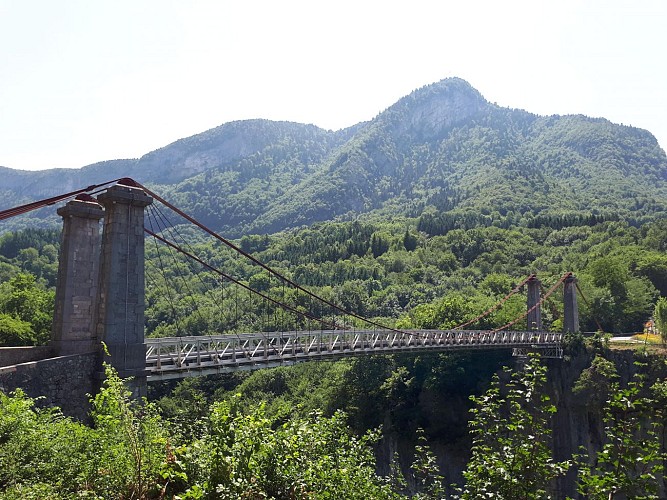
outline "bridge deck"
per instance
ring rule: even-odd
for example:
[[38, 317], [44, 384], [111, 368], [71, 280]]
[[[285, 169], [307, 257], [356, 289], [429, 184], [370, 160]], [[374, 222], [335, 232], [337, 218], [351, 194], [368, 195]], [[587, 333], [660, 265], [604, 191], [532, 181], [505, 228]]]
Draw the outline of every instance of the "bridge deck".
[[404, 332], [365, 330], [327, 330], [312, 332], [282, 332], [211, 336], [163, 338], [146, 339], [147, 348], [146, 363], [148, 381], [162, 380], [243, 370], [251, 370], [291, 364], [303, 361], [379, 353], [400, 353], [422, 351], [446, 351], [480, 349], [511, 348], [520, 353], [532, 348], [544, 349], [548, 357], [562, 357], [561, 333], [541, 331], [505, 331], [415, 330]]

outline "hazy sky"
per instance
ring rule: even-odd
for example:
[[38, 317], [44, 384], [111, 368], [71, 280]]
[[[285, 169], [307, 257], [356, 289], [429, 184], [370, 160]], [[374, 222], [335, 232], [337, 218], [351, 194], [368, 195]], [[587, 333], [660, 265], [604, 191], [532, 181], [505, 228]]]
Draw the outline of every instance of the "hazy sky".
[[334, 130], [367, 120], [415, 89], [453, 75], [466, 79], [491, 102], [542, 114], [580, 113], [650, 130], [665, 149], [667, 142], [667, 0], [561, 0], [557, 2], [502, 0], [378, 1], [128, 0], [0, 0], [0, 165], [21, 169], [77, 167], [108, 159], [135, 158], [177, 140], [233, 120], [256, 118], [296, 121]]

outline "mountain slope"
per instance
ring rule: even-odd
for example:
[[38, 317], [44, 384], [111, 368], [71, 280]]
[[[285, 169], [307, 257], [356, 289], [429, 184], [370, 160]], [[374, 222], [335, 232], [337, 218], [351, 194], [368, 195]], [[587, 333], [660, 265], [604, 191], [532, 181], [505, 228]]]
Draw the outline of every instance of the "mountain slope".
[[70, 171], [19, 172], [6, 169], [2, 187], [7, 201], [31, 195], [38, 197], [47, 189], [56, 192], [120, 176], [130, 176], [152, 185], [187, 212], [233, 237], [250, 232], [266, 233], [335, 218], [375, 213], [385, 217], [428, 215], [458, 220], [483, 218], [486, 223], [529, 223], [568, 213], [623, 217], [638, 221], [659, 217], [667, 207], [667, 158], [652, 135], [646, 131], [581, 116], [538, 116], [525, 111], [498, 107], [488, 102], [464, 80], [452, 78], [419, 89], [392, 105], [369, 122], [336, 132], [294, 123], [253, 120], [230, 123], [174, 143], [135, 160], [117, 160]]
[[447, 211], [452, 209], [505, 216], [509, 213], [521, 217], [576, 211], [591, 213], [608, 213], [637, 218], [656, 215], [667, 208], [667, 159], [652, 135], [645, 131], [583, 116], [541, 117], [523, 111], [500, 108], [487, 102], [464, 81], [446, 80], [417, 91], [382, 113], [336, 152], [331, 161], [277, 200], [246, 230], [261, 232], [328, 219], [350, 213], [355, 214], [378, 210], [387, 214], [418, 215], [425, 210]]

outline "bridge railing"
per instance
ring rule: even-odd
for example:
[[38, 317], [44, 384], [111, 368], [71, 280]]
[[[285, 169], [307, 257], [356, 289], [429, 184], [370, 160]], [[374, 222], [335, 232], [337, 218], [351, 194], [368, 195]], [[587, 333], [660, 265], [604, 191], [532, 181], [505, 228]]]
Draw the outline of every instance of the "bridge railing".
[[401, 332], [373, 330], [327, 330], [312, 332], [284, 332], [210, 336], [159, 338], [146, 339], [147, 348], [146, 365], [149, 380], [176, 378], [241, 370], [249, 370], [310, 360], [378, 353], [395, 353], [422, 350], [440, 351], [451, 350], [501, 348], [513, 348], [520, 353], [532, 348], [556, 348], [556, 352], [560, 352], [561, 333], [541, 331], [497, 331], [425, 330]]

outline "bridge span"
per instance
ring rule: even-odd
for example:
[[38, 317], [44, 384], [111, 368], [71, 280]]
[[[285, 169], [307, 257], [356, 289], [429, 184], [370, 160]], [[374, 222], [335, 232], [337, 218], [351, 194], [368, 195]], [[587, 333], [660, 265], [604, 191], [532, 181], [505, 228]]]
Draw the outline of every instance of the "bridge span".
[[328, 330], [313, 332], [282, 332], [211, 336], [156, 338], [146, 338], [147, 382], [231, 372], [241, 370], [250, 370], [294, 364], [298, 362], [374, 354], [390, 354], [508, 348], [512, 348], [515, 354], [521, 354], [530, 349], [539, 350], [544, 357], [562, 357], [562, 333], [542, 331], [474, 331], [452, 330], [413, 330], [404, 332], [364, 330]]
[[[147, 382], [286, 365], [304, 361], [366, 355], [511, 348], [516, 356], [535, 349], [547, 357], [562, 357], [562, 333], [544, 331], [540, 307], [561, 286], [563, 291], [562, 331], [579, 331], [576, 277], [567, 272], [543, 294], [540, 280], [534, 274], [519, 282], [511, 291], [485, 312], [451, 330], [398, 330], [359, 315], [306, 288], [262, 262], [132, 179], [118, 179], [0, 212], [0, 221], [60, 202], [68, 202], [56, 211], [63, 219], [52, 336], [49, 346], [3, 353], [0, 348], [0, 390], [7, 392], [22, 387], [33, 397], [44, 396], [46, 403], [60, 406], [65, 413], [86, 418], [87, 393], [96, 393], [103, 376], [101, 362], [106, 359], [127, 382], [135, 397], [147, 394]], [[145, 338], [145, 242], [147, 233], [156, 246], [163, 245], [175, 259], [176, 254], [187, 260], [194, 274], [205, 273], [218, 282], [220, 302], [226, 299], [235, 301], [228, 318], [221, 303], [219, 313], [227, 322], [226, 331], [260, 328], [240, 321], [246, 315], [267, 319], [266, 330], [285, 328], [291, 331], [236, 334], [204, 337]], [[156, 202], [206, 234], [211, 241], [224, 246], [228, 253], [268, 278], [268, 287], [252, 287], [248, 277], [230, 275], [230, 270], [220, 269], [190, 246], [159, 209], [151, 206]], [[526, 312], [493, 331], [464, 330], [501, 307], [509, 298], [526, 290]], [[185, 241], [185, 246], [173, 242], [175, 236]], [[529, 331], [515, 331], [511, 328], [525, 328]]]

